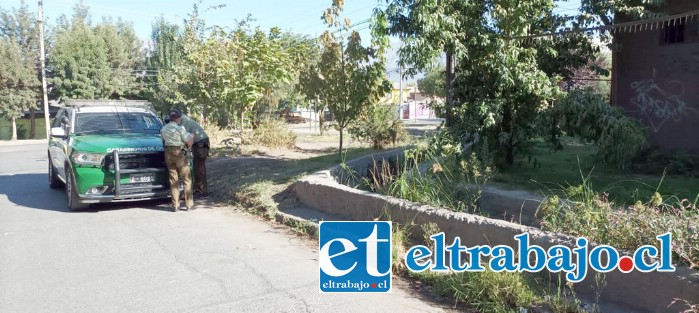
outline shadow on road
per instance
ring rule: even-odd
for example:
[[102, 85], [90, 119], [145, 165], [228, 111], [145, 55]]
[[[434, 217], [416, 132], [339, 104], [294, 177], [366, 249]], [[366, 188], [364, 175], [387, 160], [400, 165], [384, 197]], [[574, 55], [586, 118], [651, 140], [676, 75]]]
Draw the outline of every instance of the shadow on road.
[[0, 175], [0, 195], [5, 195], [11, 203], [19, 206], [28, 208], [70, 213], [93, 213], [105, 211], [134, 208], [141, 208], [157, 210], [170, 211], [169, 199], [152, 200], [116, 203], [103, 203], [91, 205], [88, 209], [77, 211], [70, 211], [67, 207], [67, 200], [64, 188], [54, 189], [49, 189], [47, 174], [43, 173], [32, 173], [29, 174]]

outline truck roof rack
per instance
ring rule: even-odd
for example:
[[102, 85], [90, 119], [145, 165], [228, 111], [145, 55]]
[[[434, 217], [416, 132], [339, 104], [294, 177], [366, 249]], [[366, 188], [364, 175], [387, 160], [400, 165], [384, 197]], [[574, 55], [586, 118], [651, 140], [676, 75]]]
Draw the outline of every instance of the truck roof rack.
[[74, 107], [97, 106], [111, 105], [120, 106], [145, 106], [152, 107], [152, 105], [149, 101], [145, 100], [76, 100], [70, 99], [72, 100], [64, 100], [63, 103], [65, 107]]

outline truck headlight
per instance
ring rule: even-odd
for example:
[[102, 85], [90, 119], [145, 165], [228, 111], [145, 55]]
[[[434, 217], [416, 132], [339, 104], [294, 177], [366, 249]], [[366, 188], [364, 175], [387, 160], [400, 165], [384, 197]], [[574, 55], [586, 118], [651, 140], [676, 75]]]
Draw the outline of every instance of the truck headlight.
[[78, 154], [73, 154], [73, 161], [78, 164], [81, 165], [93, 165], [97, 166], [101, 165], [102, 159], [103, 159], [105, 155], [104, 154], [86, 153], [76, 153]]

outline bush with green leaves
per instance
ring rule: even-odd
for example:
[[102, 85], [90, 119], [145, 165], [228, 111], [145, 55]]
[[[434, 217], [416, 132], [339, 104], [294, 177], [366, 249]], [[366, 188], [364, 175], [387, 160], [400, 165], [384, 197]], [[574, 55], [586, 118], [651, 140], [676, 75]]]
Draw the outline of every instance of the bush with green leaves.
[[250, 138], [250, 143], [274, 148], [282, 147], [287, 148], [291, 148], [295, 147], [296, 135], [286, 127], [286, 125], [284, 121], [280, 119], [267, 119], [260, 122], [259, 126], [255, 129], [253, 131]]
[[681, 151], [677, 151], [669, 152], [660, 150], [657, 146], [642, 150], [632, 161], [630, 169], [635, 173], [650, 175], [656, 175], [664, 172], [669, 175], [692, 177], [699, 177], [699, 156]]
[[[564, 133], [570, 136], [575, 136], [584, 141], [595, 142], [599, 148], [597, 154], [598, 159], [603, 162], [613, 164], [621, 168], [627, 167], [632, 159], [642, 150], [647, 147], [647, 130], [641, 125], [639, 121], [626, 115], [621, 108], [612, 106], [600, 95], [589, 89], [571, 91], [562, 99], [555, 104], [552, 109], [553, 119]], [[555, 136], [549, 139], [555, 140]]]
[[375, 149], [381, 149], [386, 145], [391, 144], [395, 144], [407, 138], [407, 134], [401, 120], [397, 118], [395, 106], [382, 105], [374, 104], [364, 114], [350, 124], [348, 130], [354, 138], [361, 141], [370, 142]]

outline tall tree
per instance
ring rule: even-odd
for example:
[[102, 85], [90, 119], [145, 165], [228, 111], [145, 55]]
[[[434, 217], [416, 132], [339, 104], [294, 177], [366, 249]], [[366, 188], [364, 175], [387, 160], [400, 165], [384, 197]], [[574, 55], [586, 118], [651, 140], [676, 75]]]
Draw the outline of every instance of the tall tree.
[[35, 117], [36, 101], [40, 94], [40, 89], [38, 71], [34, 70], [38, 68], [38, 50], [39, 46], [38, 35], [38, 29], [35, 17], [35, 13], [30, 11], [28, 6], [24, 0], [22, 0], [18, 8], [13, 8], [11, 12], [0, 8], [0, 37], [6, 38], [16, 43], [20, 47], [21, 63], [26, 69], [33, 70], [36, 76], [37, 84], [30, 84], [24, 92], [29, 96], [35, 96], [35, 103], [27, 107], [30, 112], [30, 123], [29, 138], [35, 138], [36, 134]]
[[[436, 56], [436, 47], [450, 46], [454, 49], [456, 60], [453, 101], [454, 112], [450, 130], [460, 141], [463, 136], [474, 136], [480, 134], [481, 142], [488, 145], [498, 153], [501, 166], [513, 164], [515, 151], [523, 151], [529, 139], [540, 134], [537, 116], [549, 109], [558, 95], [557, 81], [572, 75], [574, 69], [585, 65], [598, 51], [593, 47], [588, 34], [583, 33], [565, 38], [537, 37], [533, 35], [559, 30], [577, 21], [554, 14], [555, 0], [518, 1], [514, 0], [440, 1], [426, 0], [388, 0], [389, 6], [376, 12], [374, 16], [386, 26], [379, 28], [383, 34], [396, 34], [405, 38], [405, 46], [400, 50], [405, 63], [419, 70], [425, 69]], [[584, 26], [578, 22], [573, 27]], [[449, 85], [448, 73], [445, 85]]]
[[0, 115], [11, 121], [12, 127], [12, 140], [17, 140], [17, 133], [16, 120], [23, 116], [24, 112], [30, 108], [36, 106], [36, 90], [39, 86], [34, 67], [26, 67], [24, 63], [21, 46], [16, 42], [7, 38], [0, 38]]
[[282, 47], [280, 40], [280, 31], [276, 28], [271, 29], [267, 35], [258, 28], [253, 32], [246, 32], [244, 28], [240, 28], [232, 34], [232, 39], [238, 44], [233, 45], [233, 54], [237, 56], [237, 74], [234, 81], [237, 109], [240, 115], [242, 127], [245, 113], [253, 109], [254, 105], [259, 101], [279, 83], [288, 82], [291, 75], [292, 61], [289, 55]]
[[364, 47], [358, 32], [350, 29], [350, 19], [341, 19], [344, 0], [333, 0], [332, 5], [324, 12], [323, 19], [328, 28], [321, 36], [323, 49], [320, 62], [318, 66], [318, 77], [320, 81], [320, 86], [323, 90], [320, 101], [327, 104], [334, 116], [334, 120], [340, 132], [339, 152], [343, 153], [343, 140], [344, 130], [353, 119], [388, 92], [391, 88], [391, 83], [385, 78], [385, 51], [387, 47], [387, 41], [382, 38], [375, 38], [370, 47]]
[[305, 98], [313, 108], [319, 119], [319, 123], [320, 133], [323, 134], [324, 130], [324, 113], [328, 107], [325, 100], [328, 98], [327, 91], [324, 86], [324, 82], [321, 78], [320, 73], [320, 63], [313, 64], [309, 64], [299, 75], [299, 82], [297, 86], [298, 90], [303, 94]]
[[432, 103], [430, 104], [432, 107], [441, 108], [443, 104], [442, 102], [445, 97], [445, 73], [446, 67], [440, 66], [430, 70], [423, 78], [417, 80], [417, 84], [418, 88], [422, 94], [432, 99]]
[[279, 37], [279, 41], [283, 50], [290, 60], [289, 75], [289, 79], [285, 82], [278, 83], [275, 87], [265, 93], [255, 106], [255, 112], [258, 117], [265, 116], [267, 112], [298, 107], [308, 108], [313, 106], [305, 98], [299, 87], [301, 82], [300, 78], [302, 71], [318, 61], [320, 54], [317, 40], [304, 35], [286, 32]]
[[291, 74], [292, 61], [288, 53], [283, 48], [280, 38], [280, 31], [274, 27], [267, 34], [259, 28], [250, 28], [251, 17], [239, 22], [235, 28], [229, 31], [217, 26], [211, 28], [207, 37], [202, 36], [205, 30], [203, 21], [199, 19], [196, 5], [194, 10], [186, 24], [184, 34], [184, 60], [176, 72], [176, 78], [178, 85], [178, 93], [191, 104], [189, 109], [200, 114], [205, 122], [211, 113], [219, 120], [224, 119], [228, 125], [234, 113], [238, 116], [241, 128], [245, 127], [245, 117], [266, 95], [270, 95], [279, 84], [287, 82]]
[[58, 97], [78, 99], [94, 99], [117, 98], [132, 96], [138, 94], [140, 87], [136, 84], [137, 72], [143, 65], [143, 55], [140, 42], [136, 37], [132, 25], [121, 22], [113, 23], [109, 19], [93, 27], [90, 17], [88, 7], [79, 2], [74, 9], [74, 13], [70, 21], [65, 17], [59, 18], [59, 24], [56, 30], [54, 48], [48, 59], [50, 65], [52, 69], [52, 81]]
[[186, 101], [183, 100], [178, 93], [178, 86], [176, 78], [177, 73], [177, 69], [182, 67], [182, 63], [184, 59], [184, 40], [182, 30], [178, 25], [168, 22], [161, 16], [153, 22], [150, 42], [147, 50], [146, 65], [141, 79], [145, 83], [144, 96], [162, 111], [168, 110], [172, 105], [184, 107]]
[[327, 103], [320, 100], [326, 98], [323, 82], [319, 76], [320, 71], [319, 67], [321, 55], [321, 45], [319, 38], [311, 42], [306, 46], [307, 50], [305, 54], [305, 61], [298, 75], [298, 79], [296, 85], [296, 89], [304, 98], [308, 104], [318, 116], [319, 130], [322, 135], [324, 131], [325, 113], [327, 109]]
[[[179, 103], [182, 103], [188, 110], [190, 114], [195, 114], [200, 116], [200, 120], [204, 123], [208, 123], [208, 116], [213, 106], [213, 96], [209, 91], [212, 77], [210, 75], [214, 74], [212, 69], [207, 69], [206, 66], [213, 66], [216, 64], [209, 62], [210, 56], [208, 52], [215, 53], [219, 53], [221, 49], [212, 42], [208, 43], [213, 50], [209, 50], [205, 47], [206, 41], [205, 35], [206, 27], [205, 21], [200, 18], [199, 9], [200, 2], [193, 5], [193, 9], [184, 22], [181, 44], [182, 60], [173, 64], [173, 76], [175, 83], [175, 96]], [[159, 78], [164, 77], [159, 72]], [[173, 57], [176, 55], [175, 49]]]
[[228, 47], [230, 43], [226, 42], [226, 32], [219, 27], [211, 32], [209, 37], [200, 42], [190, 39], [186, 40], [185, 61], [177, 71], [178, 91], [182, 98], [187, 100], [190, 104], [188, 108], [192, 113], [200, 115], [203, 122], [207, 123], [212, 114], [215, 119], [224, 118], [228, 120], [235, 111], [231, 101], [234, 81], [234, 65], [229, 54]]
[[472, 31], [468, 36], [479, 40], [468, 40], [463, 43], [469, 56], [461, 58], [458, 70], [457, 86], [455, 98], [465, 105], [460, 106], [459, 123], [461, 133], [471, 134], [480, 133], [492, 145], [496, 147], [502, 165], [513, 165], [515, 151], [526, 146], [528, 141], [537, 135], [536, 115], [547, 109], [557, 95], [557, 78], [549, 77], [540, 67], [537, 57], [537, 46], [511, 39], [529, 34], [540, 23], [551, 16], [554, 5], [553, 0], [539, 0], [523, 2], [507, 0], [484, 0], [467, 7], [464, 15]]
[[107, 53], [107, 64], [109, 67], [109, 75], [104, 88], [111, 91], [110, 98], [134, 97], [139, 93], [141, 88], [136, 79], [143, 69], [145, 55], [143, 50], [141, 41], [136, 35], [132, 25], [119, 19], [115, 23], [111, 18], [107, 18], [101, 23], [96, 26], [93, 31], [104, 42]]
[[469, 2], [461, 0], [386, 0], [387, 5], [382, 9], [377, 8], [374, 13], [376, 34], [382, 36], [395, 35], [401, 39], [402, 47], [398, 53], [400, 57], [399, 63], [405, 69], [405, 75], [412, 76], [422, 71], [432, 67], [436, 59], [442, 54], [446, 57], [445, 80], [445, 91], [446, 123], [449, 127], [452, 123], [452, 100], [457, 56], [464, 53], [460, 41], [467, 32], [460, 23], [463, 19], [462, 14]]

